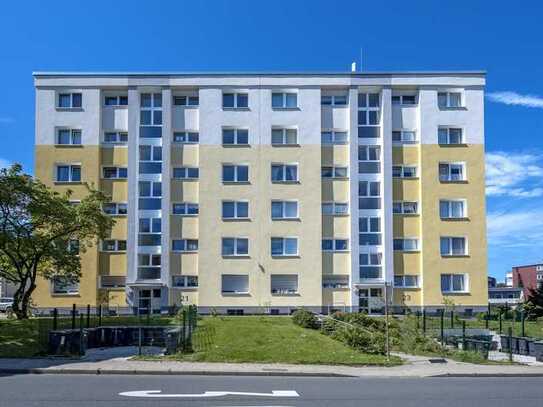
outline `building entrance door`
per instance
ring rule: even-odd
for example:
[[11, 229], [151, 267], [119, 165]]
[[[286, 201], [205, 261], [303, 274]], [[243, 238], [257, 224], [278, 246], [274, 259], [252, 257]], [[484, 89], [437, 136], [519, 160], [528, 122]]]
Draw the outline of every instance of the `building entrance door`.
[[384, 314], [385, 307], [383, 289], [381, 288], [363, 288], [359, 290], [359, 311], [364, 312], [370, 315], [375, 314]]
[[161, 289], [159, 288], [157, 289], [140, 289], [138, 292], [138, 313], [141, 315], [147, 314], [149, 313], [156, 314], [160, 313], [161, 309]]

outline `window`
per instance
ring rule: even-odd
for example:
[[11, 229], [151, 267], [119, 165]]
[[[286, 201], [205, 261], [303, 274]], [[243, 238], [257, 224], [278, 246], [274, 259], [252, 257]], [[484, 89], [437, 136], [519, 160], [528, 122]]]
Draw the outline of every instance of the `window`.
[[248, 108], [248, 93], [223, 93], [223, 108], [236, 109], [244, 109]]
[[248, 173], [249, 169], [248, 165], [243, 165], [223, 164], [222, 169], [222, 181], [225, 183], [248, 183]]
[[198, 286], [198, 276], [172, 276], [172, 286], [176, 288], [197, 288]]
[[382, 259], [382, 254], [374, 252], [372, 253], [361, 253], [359, 256], [359, 271], [361, 279], [378, 279], [382, 277], [382, 269], [381, 265]]
[[345, 252], [349, 250], [349, 243], [348, 239], [322, 239], [322, 251], [329, 252], [329, 251], [340, 252]]
[[56, 145], [82, 145], [82, 131], [79, 129], [58, 129], [57, 132]]
[[190, 96], [184, 95], [186, 96], [174, 96], [173, 98], [173, 102], [174, 106], [198, 106], [199, 104], [199, 96]]
[[457, 292], [461, 293], [464, 292], [468, 292], [467, 285], [467, 275], [461, 274], [441, 274], [441, 291], [444, 293], [452, 293]]
[[128, 141], [128, 133], [126, 132], [105, 132], [104, 135], [104, 143], [107, 144], [126, 144]]
[[348, 203], [334, 202], [324, 202], [326, 203], [322, 203], [322, 211], [323, 215], [332, 215], [337, 216], [344, 215], [348, 215], [349, 211], [349, 207]]
[[459, 219], [466, 218], [466, 202], [463, 200], [440, 200], [440, 206], [439, 208], [440, 218], [445, 219]]
[[272, 136], [271, 141], [273, 146], [288, 145], [297, 145], [298, 141], [297, 140], [297, 128], [272, 128]]
[[457, 182], [465, 180], [465, 163], [439, 163], [439, 180], [443, 182]]
[[103, 167], [102, 170], [102, 174], [104, 179], [126, 179], [127, 177], [127, 168], [125, 167]]
[[115, 288], [124, 288], [126, 285], [126, 277], [124, 276], [101, 276], [100, 279], [100, 288], [108, 289]]
[[381, 230], [380, 217], [360, 217], [359, 220], [359, 246], [382, 245], [381, 236]]
[[298, 182], [298, 164], [272, 164], [271, 169], [271, 182]]
[[412, 130], [394, 130], [396, 131], [392, 131], [392, 142], [395, 144], [413, 144], [417, 142], [416, 133], [416, 131]]
[[358, 174], [373, 174], [380, 173], [381, 169], [380, 162], [380, 154], [381, 150], [379, 146], [358, 146], [358, 160], [362, 162], [358, 162]]
[[440, 252], [442, 256], [462, 256], [467, 255], [467, 243], [465, 237], [440, 237]]
[[397, 251], [418, 251], [419, 249], [418, 239], [414, 238], [394, 238], [393, 241], [393, 249]]
[[322, 287], [325, 288], [349, 288], [349, 276], [335, 275], [323, 275]]
[[419, 287], [418, 280], [418, 276], [416, 275], [395, 275], [394, 278], [394, 287], [397, 288], [417, 288]]
[[54, 277], [52, 280], [52, 290], [53, 294], [61, 294], [72, 295], [79, 294], [79, 282], [77, 281], [74, 282], [62, 277]]
[[139, 232], [142, 233], [154, 233], [156, 234], [161, 233], [161, 218], [140, 218], [139, 221]]
[[417, 103], [416, 99], [416, 95], [395, 95], [397, 96], [392, 96], [392, 105], [416, 105]]
[[418, 202], [410, 201], [399, 201], [397, 202], [393, 202], [393, 214], [400, 214], [409, 215], [418, 214]]
[[139, 184], [139, 196], [142, 197], [161, 197], [161, 182], [157, 181], [140, 181]]
[[298, 238], [294, 237], [288, 238], [290, 237], [271, 237], [271, 254], [273, 257], [280, 256], [298, 256]]
[[174, 132], [173, 135], [173, 141], [174, 143], [185, 144], [197, 144], [199, 141], [199, 133], [197, 132], [185, 131], [181, 132]]
[[56, 182], [81, 182], [81, 165], [57, 165], [56, 170]]
[[438, 143], [441, 145], [458, 145], [464, 143], [463, 137], [463, 133], [462, 128], [438, 127]]
[[248, 256], [248, 250], [249, 242], [248, 238], [235, 238], [227, 237], [222, 239], [222, 248], [221, 250], [222, 256]]
[[416, 166], [405, 166], [402, 165], [398, 166], [393, 166], [392, 169], [392, 176], [398, 178], [416, 178], [417, 176], [417, 170]]
[[359, 181], [359, 209], [381, 209], [380, 188], [380, 182], [376, 181]]
[[380, 103], [380, 98], [378, 93], [360, 93], [358, 96], [358, 138], [376, 138], [380, 137], [380, 131], [379, 127], [380, 119], [379, 115]]
[[107, 252], [121, 252], [126, 251], [127, 246], [126, 244], [126, 240], [103, 240], [102, 243], [102, 251]]
[[127, 106], [128, 104], [128, 96], [122, 95], [118, 96], [105, 96], [104, 103], [105, 106]]
[[161, 254], [138, 254], [138, 279], [142, 279], [146, 280], [153, 279], [160, 279], [161, 275]]
[[290, 109], [297, 108], [297, 93], [288, 92], [280, 93], [272, 92], [272, 108], [281, 108], [285, 109], [292, 108]]
[[324, 145], [339, 145], [348, 144], [348, 132], [344, 131], [322, 131], [321, 134], [321, 143]]
[[277, 295], [289, 295], [298, 293], [298, 276], [290, 274], [281, 275], [277, 274], [271, 274], [271, 293]]
[[57, 107], [61, 108], [70, 109], [75, 109], [82, 108], [82, 93], [59, 93], [58, 96], [58, 102]]
[[343, 106], [347, 105], [347, 95], [324, 95], [322, 96], [321, 97], [321, 105], [339, 106]]
[[139, 148], [139, 160], [142, 161], [162, 161], [162, 147], [160, 146], [146, 145], [140, 145]]
[[223, 145], [242, 145], [246, 146], [249, 145], [248, 138], [249, 132], [248, 134], [248, 129], [228, 128], [222, 128], [222, 141]]
[[248, 212], [248, 207], [249, 203], [246, 201], [222, 201], [222, 219], [249, 219]]
[[249, 294], [249, 275], [229, 275], [225, 274], [221, 276], [221, 292], [224, 294]]
[[197, 216], [199, 212], [199, 207], [198, 203], [193, 203], [183, 202], [181, 203], [173, 203], [173, 207], [172, 212], [174, 215], [191, 216]]
[[172, 251], [177, 252], [197, 252], [198, 250], [198, 240], [196, 239], [178, 239], [172, 241]]
[[140, 137], [145, 138], [162, 138], [162, 93], [144, 93], [140, 95]]
[[322, 167], [321, 170], [321, 177], [323, 178], [338, 179], [344, 179], [348, 177], [348, 167], [340, 166], [335, 166], [331, 167]]
[[178, 179], [186, 180], [197, 179], [199, 178], [199, 169], [195, 167], [176, 167], [178, 168], [173, 168], [173, 178]]
[[438, 106], [441, 108], [457, 108], [462, 107], [462, 96], [461, 92], [438, 92]]
[[281, 219], [298, 219], [299, 215], [298, 214], [298, 201], [272, 201], [271, 206], [271, 215], [272, 219], [276, 220]]
[[120, 203], [111, 202], [107, 203], [103, 203], [102, 209], [105, 214], [112, 215], [126, 215], [127, 213], [127, 203]]

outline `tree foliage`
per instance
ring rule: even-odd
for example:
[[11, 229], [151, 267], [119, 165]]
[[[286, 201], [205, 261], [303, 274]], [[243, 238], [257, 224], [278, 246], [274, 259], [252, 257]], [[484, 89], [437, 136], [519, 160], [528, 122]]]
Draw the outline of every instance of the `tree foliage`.
[[52, 190], [40, 181], [27, 174], [23, 174], [21, 165], [16, 164], [9, 168], [0, 170], [0, 276], [16, 286], [13, 310], [18, 319], [27, 317], [31, 296], [36, 287], [37, 276], [50, 280], [60, 278], [67, 282], [77, 282], [80, 276], [81, 268], [79, 253], [83, 253], [98, 240], [108, 236], [114, 221], [102, 212], [102, 205], [107, 199], [104, 194], [88, 186], [88, 195], [77, 204], [70, 202], [71, 191], [61, 194]]
[[523, 306], [523, 309], [526, 313], [528, 319], [535, 319], [543, 316], [543, 286], [538, 284], [536, 288], [529, 288], [527, 298]]

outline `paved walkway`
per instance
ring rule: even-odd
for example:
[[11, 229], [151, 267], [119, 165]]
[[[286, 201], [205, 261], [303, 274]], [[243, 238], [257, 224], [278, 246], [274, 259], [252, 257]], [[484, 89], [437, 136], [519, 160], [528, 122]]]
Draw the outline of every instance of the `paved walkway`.
[[[406, 360], [406, 365], [391, 367], [367, 367], [312, 365], [228, 363], [202, 363], [167, 361], [142, 361], [132, 360], [126, 355], [135, 354], [136, 348], [117, 348], [117, 353], [113, 354], [109, 351], [104, 353], [97, 352], [82, 359], [74, 359], [64, 358], [0, 359], [0, 374], [37, 373], [92, 374], [140, 374], [207, 375], [287, 376], [341, 376], [364, 377], [420, 377], [443, 376], [543, 376], [543, 366], [503, 365], [477, 365], [447, 360], [443, 363], [432, 363], [430, 358], [407, 355], [398, 355]], [[147, 353], [157, 354], [158, 349], [146, 349]]]

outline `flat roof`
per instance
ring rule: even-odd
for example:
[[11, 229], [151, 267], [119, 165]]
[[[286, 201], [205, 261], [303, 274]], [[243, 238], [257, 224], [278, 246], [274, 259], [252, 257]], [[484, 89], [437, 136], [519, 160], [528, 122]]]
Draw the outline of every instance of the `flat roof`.
[[161, 72], [143, 71], [46, 71], [36, 71], [31, 74], [35, 77], [131, 77], [172, 77], [195, 76], [303, 76], [320, 76], [343, 77], [382, 77], [405, 76], [486, 76], [486, 70], [459, 70], [457, 71], [363, 71], [354, 72], [346, 71], [309, 71], [305, 72], [299, 71], [249, 71], [245, 72], [241, 71], [168, 71]]

